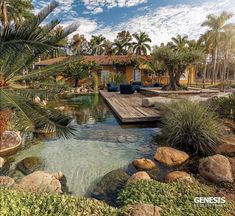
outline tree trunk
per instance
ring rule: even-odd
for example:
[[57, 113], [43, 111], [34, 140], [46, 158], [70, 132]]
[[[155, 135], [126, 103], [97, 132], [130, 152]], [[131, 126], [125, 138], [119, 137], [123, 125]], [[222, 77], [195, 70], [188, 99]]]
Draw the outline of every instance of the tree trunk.
[[75, 88], [79, 87], [78, 86], [79, 80], [77, 77], [75, 80]]
[[3, 25], [4, 27], [8, 26], [8, 22], [7, 7], [7, 2], [5, 1], [4, 0], [1, 6], [2, 8], [1, 7], [3, 18]]
[[212, 81], [211, 79], [212, 83], [213, 84], [214, 84], [216, 79], [216, 75], [217, 61], [217, 57], [218, 51], [217, 44], [214, 51], [213, 59], [213, 63], [212, 76]]
[[207, 60], [205, 60], [203, 71], [203, 75], [202, 80], [203, 88], [205, 88], [205, 82], [207, 71]]

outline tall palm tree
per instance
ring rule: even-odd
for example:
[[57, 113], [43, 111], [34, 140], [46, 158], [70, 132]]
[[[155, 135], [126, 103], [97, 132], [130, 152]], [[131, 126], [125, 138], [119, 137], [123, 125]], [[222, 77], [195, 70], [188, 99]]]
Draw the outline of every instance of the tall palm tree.
[[209, 28], [209, 30], [205, 33], [209, 35], [209, 40], [212, 41], [213, 45], [213, 56], [212, 54], [213, 62], [213, 69], [212, 73], [213, 73], [212, 79], [212, 83], [214, 83], [216, 80], [217, 59], [218, 55], [218, 45], [220, 37], [220, 34], [226, 24], [227, 21], [233, 16], [232, 14], [225, 11], [218, 15], [219, 16], [213, 15], [208, 15], [206, 20], [203, 22], [201, 26], [204, 26]]
[[22, 121], [27, 122], [29, 127], [33, 129], [43, 129], [47, 132], [55, 132], [59, 135], [67, 136], [71, 131], [71, 127], [68, 127], [70, 119], [53, 110], [45, 109], [37, 104], [36, 105], [32, 99], [37, 95], [45, 94], [44, 90], [25, 89], [21, 87], [20, 83], [25, 80], [48, 76], [59, 71], [66, 66], [67, 62], [52, 66], [39, 70], [29, 71], [28, 75], [23, 73], [25, 69], [29, 69], [34, 61], [36, 61], [43, 53], [58, 49], [58, 43], [69, 34], [77, 29], [77, 26], [70, 26], [65, 29], [61, 35], [50, 35], [51, 31], [58, 25], [59, 21], [55, 20], [51, 21], [49, 24], [42, 26], [42, 23], [45, 19], [58, 5], [56, 2], [53, 2], [46, 7], [36, 16], [33, 19], [27, 20], [19, 24], [9, 24], [8, 26], [0, 28], [0, 99], [0, 111], [7, 107], [15, 110], [22, 117]]
[[129, 46], [129, 43], [123, 40], [118, 40], [116, 39], [113, 44], [114, 50], [114, 54], [117, 55], [125, 55], [127, 54], [127, 50]]
[[[202, 78], [203, 88], [205, 88], [205, 82], [207, 77], [208, 77], [207, 75], [208, 61], [213, 49], [213, 44], [211, 40], [210, 39], [210, 35], [207, 33], [204, 34], [202, 34], [199, 39], [197, 43], [198, 43], [200, 47], [201, 45], [203, 56], [204, 61], [203, 64], [203, 76]], [[212, 74], [211, 75], [212, 77]]]
[[104, 37], [101, 35], [95, 36], [93, 35], [90, 41], [90, 43], [92, 50], [92, 54], [97, 55], [102, 55], [102, 54], [104, 50], [104, 45], [105, 37]]
[[144, 32], [138, 32], [140, 33], [135, 33], [132, 35], [135, 40], [133, 43], [133, 52], [137, 55], [146, 55], [148, 51], [151, 51], [151, 47], [150, 47], [149, 43], [151, 43], [151, 40], [149, 36]]
[[223, 65], [222, 76], [222, 80], [225, 81], [225, 77], [227, 73], [229, 61], [233, 56], [232, 57], [232, 52], [235, 46], [235, 24], [228, 24], [224, 26], [224, 31], [221, 32], [220, 48], [222, 52], [223, 56]]
[[0, 19], [4, 26], [8, 25], [11, 21], [18, 22], [20, 22], [26, 19], [34, 17], [32, 12], [33, 6], [31, 0], [0, 0]]
[[176, 35], [178, 36], [174, 37], [171, 38], [173, 42], [172, 47], [174, 49], [183, 49], [187, 46], [185, 45], [188, 45], [188, 38], [187, 34], [186, 36]]

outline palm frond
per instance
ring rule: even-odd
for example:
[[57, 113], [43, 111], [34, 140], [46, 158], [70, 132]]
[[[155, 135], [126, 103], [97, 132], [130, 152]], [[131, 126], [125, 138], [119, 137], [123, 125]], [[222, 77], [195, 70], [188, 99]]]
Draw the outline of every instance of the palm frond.
[[27, 100], [23, 97], [19, 95], [16, 95], [15, 93], [10, 90], [4, 89], [0, 89], [0, 95], [1, 99], [9, 104], [13, 107], [19, 112], [21, 112], [21, 113], [25, 120], [29, 122], [30, 125], [34, 127], [35, 130], [42, 130], [46, 132], [47, 133], [55, 133], [59, 136], [68, 137], [73, 134], [73, 132], [75, 128], [72, 126], [70, 126], [72, 119], [69, 118], [64, 116], [57, 111], [48, 109], [49, 108], [45, 109], [41, 106], [29, 100]]
[[25, 75], [17, 76], [16, 76], [11, 80], [15, 81], [32, 80], [50, 76], [58, 74], [58, 72], [62, 72], [67, 66], [70, 62], [71, 63], [78, 60], [76, 59], [75, 59], [71, 57], [71, 58], [66, 59], [63, 61], [62, 62], [53, 64], [40, 69], [34, 70], [33, 70], [29, 73]]

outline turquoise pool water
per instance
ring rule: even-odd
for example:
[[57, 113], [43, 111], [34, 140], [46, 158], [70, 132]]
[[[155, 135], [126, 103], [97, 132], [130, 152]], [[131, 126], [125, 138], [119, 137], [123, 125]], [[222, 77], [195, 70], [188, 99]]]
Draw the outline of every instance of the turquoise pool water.
[[57, 109], [63, 109], [65, 114], [73, 117], [77, 128], [74, 136], [68, 139], [53, 139], [47, 138], [43, 139], [43, 143], [33, 146], [20, 152], [15, 159], [15, 164], [26, 157], [35, 156], [42, 158], [45, 163], [44, 170], [54, 172], [61, 171], [65, 174], [70, 191], [75, 194], [82, 195], [89, 195], [95, 183], [104, 175], [112, 170], [128, 166], [133, 159], [150, 156], [153, 152], [153, 140], [157, 132], [157, 128], [151, 127], [139, 127], [138, 125], [126, 126], [121, 126], [101, 98], [97, 95], [92, 95], [88, 96], [78, 96], [66, 101], [61, 101], [50, 104]]

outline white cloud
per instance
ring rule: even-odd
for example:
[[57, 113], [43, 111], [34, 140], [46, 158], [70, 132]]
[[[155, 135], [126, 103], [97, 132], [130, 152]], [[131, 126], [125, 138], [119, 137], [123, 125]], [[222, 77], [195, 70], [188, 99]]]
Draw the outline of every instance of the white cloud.
[[[208, 14], [213, 13], [217, 14], [224, 10], [232, 12], [235, 14], [235, 0], [208, 0], [200, 5], [198, 4], [191, 5], [187, 4], [182, 4], [174, 6], [173, 5], [169, 6], [154, 8], [145, 8], [137, 14], [142, 14], [126, 20], [114, 26], [106, 25], [96, 20], [77, 16], [77, 11], [72, 10], [72, 4], [78, 0], [58, 0], [64, 3], [59, 8], [59, 15], [64, 15], [67, 21], [63, 23], [66, 25], [76, 22], [80, 25], [77, 31], [77, 33], [85, 35], [89, 40], [92, 35], [103, 34], [107, 39], [113, 40], [116, 36], [117, 32], [124, 30], [128, 30], [132, 33], [140, 31], [144, 31], [149, 34], [154, 45], [164, 42], [170, 41], [171, 37], [178, 35], [176, 34], [187, 35], [193, 39], [198, 37], [206, 30], [200, 26]], [[128, 5], [136, 4], [145, 1], [143, 0], [81, 0], [86, 1], [88, 10], [92, 10], [97, 13], [105, 7], [122, 7]], [[45, 0], [37, 1], [37, 4], [45, 4]], [[235, 16], [230, 20], [235, 22]]]
[[130, 7], [138, 5], [143, 3], [147, 3], [148, 0], [83, 0], [81, 1], [85, 4], [84, 5], [88, 11], [89, 12], [93, 14], [95, 14], [103, 12], [103, 8], [107, 8], [110, 9], [116, 7]]
[[[106, 37], [112, 40], [116, 37], [117, 32], [124, 30], [129, 30], [131, 33], [140, 31], [144, 31], [149, 34], [154, 44], [161, 44], [159, 43], [170, 41], [172, 37], [178, 34], [184, 35], [188, 35], [190, 39], [195, 39], [199, 37], [206, 29], [201, 27], [201, 23], [205, 20], [207, 15], [211, 13], [215, 13], [217, 14], [224, 10], [235, 13], [235, 0], [225, 0], [223, 1], [217, 0], [215, 1], [208, 1], [200, 5], [184, 5], [170, 6], [152, 9], [147, 11], [146, 15], [137, 16], [119, 24], [114, 26], [109, 26], [97, 25], [97, 29], [91, 31], [89, 36], [92, 34], [102, 34]], [[235, 21], [235, 16], [231, 21]]]

